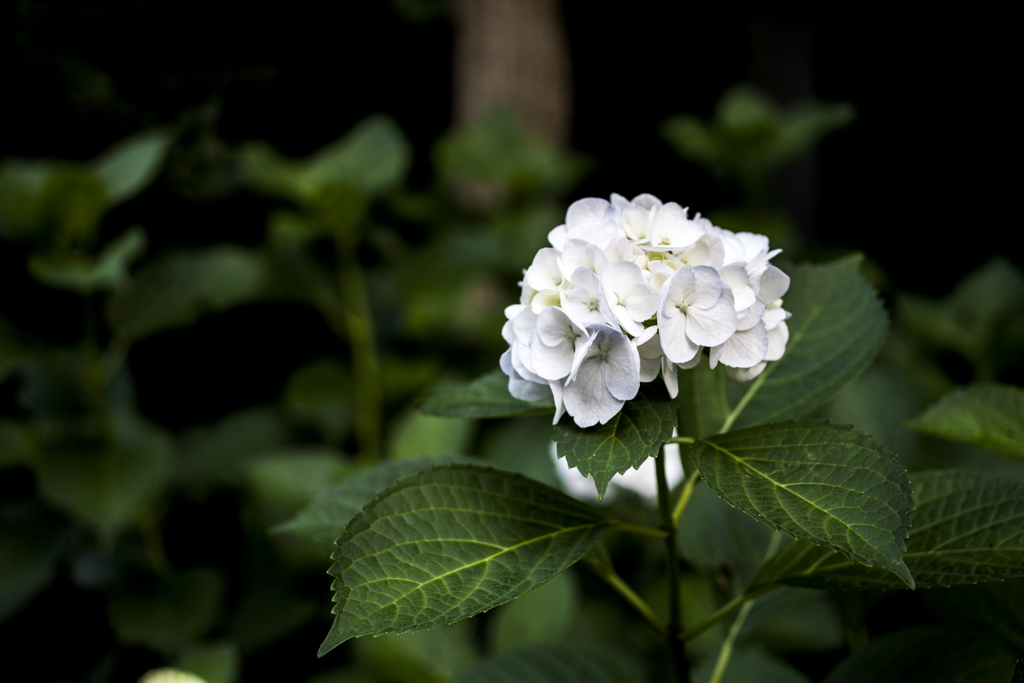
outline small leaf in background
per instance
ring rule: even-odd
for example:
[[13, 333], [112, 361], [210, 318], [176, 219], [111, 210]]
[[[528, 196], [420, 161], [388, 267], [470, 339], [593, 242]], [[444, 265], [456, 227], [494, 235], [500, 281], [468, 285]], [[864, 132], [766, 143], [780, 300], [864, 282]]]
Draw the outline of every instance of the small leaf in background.
[[1017, 387], [993, 383], [973, 385], [959, 389], [945, 396], [917, 419], [910, 421], [908, 426], [928, 435], [973, 445], [1009, 458], [1024, 460], [1024, 390]]
[[390, 189], [402, 180], [411, 163], [411, 148], [403, 132], [389, 117], [373, 116], [359, 123], [343, 137], [302, 160], [285, 159], [264, 142], [247, 143], [240, 151], [240, 160], [243, 173], [251, 184], [262, 191], [303, 200], [309, 199], [329, 185], [347, 184], [365, 195], [374, 195]]
[[[790, 665], [785, 660], [770, 654], [757, 647], [740, 647], [733, 653], [723, 677], [720, 679], [721, 683], [802, 683], [810, 683], [811, 679], [807, 675]], [[715, 669], [716, 657], [710, 657], [702, 660], [692, 671], [692, 683], [709, 683]]]
[[448, 454], [466, 454], [475, 426], [473, 421], [467, 419], [440, 417], [412, 410], [396, 420], [392, 430], [387, 450], [389, 458], [400, 459], [415, 458], [425, 455]]
[[250, 575], [241, 598], [228, 623], [228, 631], [232, 640], [245, 653], [255, 652], [293, 633], [301, 628], [318, 614], [321, 602], [312, 600], [299, 594], [277, 575], [265, 575], [254, 578]]
[[43, 160], [33, 160], [9, 158], [0, 162], [0, 235], [7, 239], [16, 240], [30, 238], [43, 227], [44, 191], [49, 181], [58, 172], [58, 165], [54, 162]]
[[[486, 463], [505, 470], [518, 473], [556, 488], [562, 487], [553, 457], [552, 432], [549, 418], [542, 416], [535, 416], [503, 421], [498, 423], [488, 430], [479, 451]], [[588, 482], [587, 487], [592, 495], [592, 485]]]
[[874, 639], [839, 664], [826, 678], [824, 683], [954, 683], [1003, 683], [1012, 677], [1014, 669], [1014, 657], [999, 641], [980, 633], [947, 628], [917, 626]]
[[337, 450], [325, 447], [309, 447], [292, 446], [263, 452], [249, 463], [247, 477], [250, 488], [257, 498], [284, 513], [293, 514], [329, 487], [343, 478], [353, 468], [348, 459]]
[[1015, 648], [1024, 651], [1024, 579], [1019, 578], [971, 585], [963, 585], [922, 591], [921, 596], [927, 606], [934, 612], [951, 621], [963, 624], [976, 624], [1003, 638]]
[[903, 292], [896, 300], [896, 314], [901, 323], [913, 332], [940, 347], [956, 350], [972, 362], [980, 373], [994, 376], [1003, 362], [1016, 360], [1013, 356], [1005, 358], [994, 357], [998, 351], [1015, 355], [1020, 351], [1020, 338], [1008, 349], [999, 349], [997, 344], [1003, 332], [1015, 323], [1019, 326], [1020, 312], [1024, 306], [1024, 276], [1018, 268], [1002, 257], [996, 257], [964, 278], [952, 293], [939, 301]]
[[122, 643], [141, 645], [165, 653], [172, 653], [182, 646], [203, 636], [213, 625], [219, 614], [224, 588], [223, 578], [215, 569], [197, 567], [165, 580], [152, 590], [128, 593], [113, 597], [108, 603], [110, 622]]
[[[1024, 487], [983, 473], [952, 469], [912, 474], [913, 499], [916, 507], [910, 514], [910, 533], [903, 559], [919, 588], [991, 581], [1024, 576]], [[887, 571], [860, 566], [831, 550], [797, 540], [785, 546], [760, 570], [754, 586], [781, 583], [820, 588], [856, 589], [877, 588], [903, 588], [903, 584]]]
[[173, 135], [167, 130], [152, 130], [135, 135], [119, 143], [103, 154], [93, 163], [92, 170], [103, 185], [107, 199], [111, 206], [118, 205], [137, 195], [155, 179], [173, 139]]
[[755, 379], [738, 387], [742, 395], [733, 429], [804, 416], [828, 401], [866, 369], [882, 346], [887, 328], [886, 314], [877, 296], [859, 272], [861, 256], [855, 255], [827, 264], [800, 265], [786, 271], [791, 277], [791, 286], [784, 299], [785, 308], [793, 314], [788, 323], [790, 336], [784, 357], [772, 363]]
[[321, 656], [348, 639], [362, 635], [419, 630], [469, 617], [504, 603], [543, 583], [582, 557], [603, 535], [611, 523], [597, 511], [547, 486], [510, 473], [472, 465], [440, 465], [406, 476], [377, 495], [348, 525], [332, 558], [335, 623], [320, 649]]
[[636, 683], [647, 680], [648, 675], [640, 661], [613, 646], [605, 646], [587, 642], [566, 643], [537, 643], [510, 650], [486, 659], [452, 679], [450, 683], [517, 683], [525, 681], [532, 683]]
[[676, 411], [660, 383], [643, 384], [637, 397], [625, 403], [624, 408], [605, 424], [581, 430], [566, 415], [554, 429], [558, 457], [565, 458], [570, 467], [574, 467], [583, 475], [593, 478], [599, 497], [603, 498], [609, 484], [615, 474], [622, 474], [631, 468], [636, 469], [649, 458], [657, 456], [661, 445], [669, 440], [676, 425]]
[[181, 454], [177, 462], [176, 478], [190, 485], [201, 489], [222, 485], [240, 485], [244, 483], [249, 463], [257, 456], [275, 448], [284, 442], [287, 433], [278, 414], [270, 408], [259, 407], [245, 410], [227, 416], [212, 426], [195, 428], [185, 434], [181, 444]]
[[678, 375], [679, 391], [677, 397], [679, 434], [700, 439], [719, 432], [729, 413], [729, 407], [726, 394], [726, 379], [724, 366], [712, 369], [709, 363], [699, 362], [697, 366]]
[[232, 245], [224, 245], [195, 250], [169, 253], [140, 270], [128, 286], [111, 298], [108, 309], [108, 318], [116, 333], [125, 340], [136, 340], [157, 332], [193, 324], [204, 313], [221, 311], [258, 298], [264, 291], [268, 277], [266, 258], [252, 250]]
[[94, 258], [60, 254], [31, 256], [28, 263], [29, 272], [38, 280], [48, 286], [76, 291], [84, 295], [100, 290], [111, 291], [121, 288], [128, 280], [128, 270], [132, 263], [142, 255], [147, 245], [146, 235], [140, 227], [134, 226], [109, 244]]
[[497, 653], [525, 645], [555, 641], [571, 635], [567, 630], [575, 619], [580, 599], [578, 582], [572, 569], [562, 572], [545, 583], [496, 609], [488, 621], [488, 640], [490, 652]]
[[355, 648], [360, 660], [367, 660], [379, 677], [393, 683], [443, 683], [475, 663], [480, 657], [474, 642], [472, 624], [462, 622], [406, 634], [386, 634], [379, 637], [356, 640]]
[[[28, 430], [14, 421], [0, 420], [0, 470], [10, 467], [28, 463], [32, 456], [32, 447]], [[4, 375], [0, 370], [0, 382]]]
[[911, 588], [915, 583], [902, 558], [912, 504], [908, 476], [891, 451], [848, 426], [832, 425], [824, 421], [796, 421], [751, 428], [708, 438], [692, 445], [690, 455], [711, 489], [729, 503], [789, 535], [833, 548], [854, 560], [869, 566], [877, 564], [898, 575]]
[[28, 603], [36, 593], [49, 584], [56, 576], [58, 553], [67, 536], [67, 527], [56, 516], [47, 514], [38, 507], [15, 503], [0, 504], [0, 623]]
[[197, 644], [185, 648], [178, 658], [176, 665], [179, 670], [186, 671], [197, 676], [207, 683], [236, 683], [239, 679], [241, 660], [237, 645], [229, 641], [222, 642]]
[[421, 405], [420, 410], [429, 414], [446, 417], [483, 418], [493, 418], [508, 417], [554, 412], [553, 399], [548, 399], [543, 401], [527, 402], [515, 398], [509, 393], [508, 386], [509, 379], [499, 368], [467, 384], [441, 388], [428, 395]]
[[171, 474], [173, 442], [164, 432], [134, 416], [123, 414], [114, 414], [114, 426], [118, 439], [116, 446], [101, 442], [61, 441], [44, 446], [36, 467], [40, 489], [44, 497], [64, 510], [96, 527], [103, 538], [109, 540], [128, 525], [137, 511], [159, 490]]
[[329, 441], [336, 442], [342, 438], [351, 425], [354, 416], [355, 406], [351, 375], [347, 366], [337, 360], [328, 358], [316, 361], [298, 369], [290, 377], [283, 396], [284, 407], [287, 412], [303, 421], [316, 425]]
[[313, 550], [322, 552], [326, 558], [334, 550], [335, 542], [344, 532], [351, 519], [381, 491], [393, 485], [400, 478], [433, 465], [450, 462], [470, 462], [456, 456], [438, 456], [426, 458], [384, 461], [346, 477], [320, 494], [291, 519], [272, 528], [273, 533], [291, 532], [303, 539]]

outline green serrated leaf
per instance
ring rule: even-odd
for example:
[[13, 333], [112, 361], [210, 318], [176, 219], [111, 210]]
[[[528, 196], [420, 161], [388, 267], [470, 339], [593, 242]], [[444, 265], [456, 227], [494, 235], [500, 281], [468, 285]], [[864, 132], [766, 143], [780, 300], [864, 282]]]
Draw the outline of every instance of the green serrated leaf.
[[314, 550], [322, 551], [325, 556], [333, 549], [335, 542], [344, 532], [351, 519], [382, 490], [394, 484], [400, 478], [433, 465], [468, 461], [456, 456], [439, 456], [435, 457], [382, 462], [345, 478], [319, 495], [291, 519], [272, 528], [273, 533], [291, 532], [299, 536]]
[[861, 683], [868, 681], [875, 683], [1005, 683], [1013, 673], [1014, 657], [997, 640], [978, 633], [946, 627], [918, 626], [875, 639], [843, 661], [825, 678], [825, 683]]
[[173, 137], [167, 130], [153, 130], [136, 135], [121, 142], [106, 152], [94, 162], [92, 170], [103, 185], [109, 203], [113, 206], [124, 202], [136, 195], [154, 180], [170, 145], [173, 141]]
[[431, 414], [446, 417], [485, 418], [498, 418], [554, 412], [553, 400], [529, 402], [516, 399], [509, 393], [508, 386], [509, 379], [499, 368], [466, 384], [442, 389], [429, 395], [420, 406], [421, 411]]
[[676, 411], [660, 383], [643, 384], [636, 398], [626, 402], [622, 410], [605, 424], [583, 429], [577, 426], [566, 417], [555, 428], [558, 456], [565, 458], [570, 467], [574, 467], [584, 476], [592, 476], [599, 495], [602, 499], [613, 476], [639, 467], [649, 458], [657, 456], [661, 446], [670, 439], [677, 420]]
[[647, 680], [647, 673], [638, 661], [613, 647], [603, 646], [592, 643], [579, 642], [570, 644], [551, 643], [535, 644], [514, 649], [483, 661], [453, 679], [450, 683], [519, 683], [525, 681], [532, 683], [634, 683]]
[[473, 465], [439, 465], [405, 477], [383, 491], [349, 523], [332, 558], [335, 623], [320, 649], [321, 656], [351, 637], [420, 630], [466, 618], [500, 605], [543, 583], [578, 560], [603, 536], [611, 522], [593, 508], [549, 487], [515, 474]]
[[788, 270], [792, 284], [784, 300], [784, 307], [793, 314], [787, 322], [790, 335], [785, 354], [779, 361], [772, 362], [748, 387], [721, 429], [738, 428], [802, 417], [827, 402], [867, 368], [881, 347], [887, 328], [886, 314], [877, 296], [859, 272], [861, 255], [854, 255], [826, 264], [804, 264]]
[[[1003, 481], [991, 475], [961, 470], [938, 470], [912, 474], [914, 509], [910, 514], [911, 532], [902, 558], [920, 588], [989, 581], [1024, 576], [1024, 487]], [[904, 587], [891, 574], [880, 569], [860, 566], [829, 549], [798, 541], [787, 545], [760, 570], [753, 586], [780, 583], [819, 588], [855, 589]]]
[[701, 438], [718, 433], [730, 411], [726, 395], [726, 379], [724, 365], [712, 369], [709, 363], [702, 362], [692, 369], [678, 373], [679, 391], [677, 398], [679, 434], [687, 436]]
[[992, 383], [974, 385], [959, 389], [945, 396], [918, 418], [910, 422], [907, 426], [929, 435], [969, 444], [985, 449], [1006, 457], [1024, 460], [1024, 390], [1012, 386]]
[[732, 505], [793, 536], [832, 548], [855, 561], [869, 566], [877, 564], [899, 576], [907, 585], [914, 587], [914, 580], [902, 559], [912, 505], [908, 476], [891, 451], [846, 425], [834, 425], [822, 420], [806, 420], [755, 427], [698, 441], [691, 447], [691, 457], [712, 490]]

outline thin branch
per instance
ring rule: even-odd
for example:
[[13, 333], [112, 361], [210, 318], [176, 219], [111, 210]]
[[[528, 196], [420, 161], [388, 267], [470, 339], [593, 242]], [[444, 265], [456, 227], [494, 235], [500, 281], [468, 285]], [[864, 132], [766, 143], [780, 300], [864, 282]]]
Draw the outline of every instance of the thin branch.
[[672, 513], [673, 525], [678, 526], [681, 517], [690, 499], [701, 476], [698, 470], [694, 468], [693, 472], [689, 475], [685, 482], [679, 498]]
[[664, 529], [650, 527], [642, 525], [615, 520], [613, 528], [624, 532], [659, 538], [665, 538], [668, 534]]

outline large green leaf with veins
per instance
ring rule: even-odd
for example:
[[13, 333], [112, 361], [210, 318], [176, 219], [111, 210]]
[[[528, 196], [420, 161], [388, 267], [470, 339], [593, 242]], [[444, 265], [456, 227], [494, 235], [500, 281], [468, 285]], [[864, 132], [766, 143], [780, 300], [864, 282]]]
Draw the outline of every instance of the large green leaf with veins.
[[558, 457], [564, 457], [570, 467], [574, 467], [583, 475], [593, 477], [599, 497], [603, 497], [614, 474], [623, 474], [630, 468], [638, 468], [649, 458], [657, 455], [661, 446], [670, 439], [677, 420], [676, 410], [660, 383], [643, 384], [636, 398], [626, 402], [622, 410], [605, 424], [581, 429], [565, 415], [555, 429]]
[[[915, 473], [912, 477], [916, 509], [910, 513], [911, 532], [902, 558], [920, 588], [984, 582], [1024, 576], [1024, 487], [983, 473], [952, 469]], [[796, 541], [786, 546], [760, 569], [753, 586], [781, 583], [819, 588], [852, 589], [883, 588], [902, 588], [903, 584], [887, 571], [858, 565], [830, 549]]]
[[784, 299], [784, 308], [793, 314], [787, 322], [790, 335], [785, 354], [780, 360], [769, 363], [764, 371], [750, 383], [721, 429], [744, 427], [802, 417], [827, 402], [867, 368], [883, 343], [887, 327], [886, 314], [877, 296], [859, 271], [861, 256], [854, 255], [826, 264], [805, 264], [788, 269], [792, 284]]
[[320, 656], [352, 637], [414, 631], [460, 620], [498, 606], [547, 581], [582, 557], [603, 536], [611, 522], [595, 509], [556, 490], [521, 476], [473, 464], [434, 466], [405, 477], [383, 491], [349, 523], [332, 558], [335, 623], [320, 649]]
[[910, 422], [910, 427], [929, 435], [970, 444], [1007, 457], [1024, 460], [1024, 390], [1017, 387], [993, 383], [974, 385], [956, 390], [945, 396], [918, 418]]
[[735, 507], [792, 536], [828, 547], [858, 563], [882, 566], [913, 588], [915, 582], [901, 557], [913, 507], [908, 476], [891, 451], [846, 425], [834, 425], [822, 420], [806, 420], [750, 428], [697, 441], [691, 449], [691, 456], [711, 489]]

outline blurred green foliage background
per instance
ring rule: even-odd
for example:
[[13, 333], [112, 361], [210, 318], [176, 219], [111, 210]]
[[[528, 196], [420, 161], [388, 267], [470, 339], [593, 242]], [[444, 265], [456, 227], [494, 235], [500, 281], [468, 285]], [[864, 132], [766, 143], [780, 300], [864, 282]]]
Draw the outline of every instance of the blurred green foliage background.
[[[865, 272], [890, 307], [893, 328], [877, 363], [820, 413], [889, 443], [910, 470], [963, 465], [1024, 482], [1020, 464], [920, 435], [905, 424], [959, 384], [1024, 380], [1024, 277], [995, 232], [985, 235], [967, 223], [999, 225], [998, 182], [987, 184], [988, 214], [972, 220], [962, 205], [978, 210], [977, 178], [961, 180], [957, 197], [930, 188], [929, 161], [898, 147], [899, 130], [876, 138], [892, 83], [861, 85], [827, 44], [822, 50], [839, 75], [821, 88], [854, 103], [786, 102], [737, 66], [757, 49], [758, 26], [807, 24], [826, 38], [849, 39], [833, 14], [754, 14], [723, 30], [713, 9], [698, 17], [715, 28], [699, 40], [754, 45], [691, 77], [691, 88], [623, 82], [612, 95], [598, 87], [607, 58], [586, 31], [602, 18], [569, 1], [564, 8], [577, 74], [573, 145], [545, 142], [511, 108], [495, 107], [458, 126], [449, 124], [451, 5], [418, 1], [332, 11], [329, 22], [297, 7], [285, 20], [218, 10], [203, 25], [199, 5], [14, 3], [5, 10], [9, 104], [22, 127], [6, 134], [0, 173], [0, 585], [0, 635], [8, 671], [31, 666], [33, 681], [135, 681], [149, 669], [173, 665], [215, 683], [257, 680], [443, 682], [478, 661], [532, 642], [612, 642], [657, 681], [662, 672], [648, 660], [655, 640], [585, 568], [573, 568], [525, 597], [474, 620], [413, 635], [358, 640], [319, 662], [313, 655], [330, 622], [326, 554], [288, 531], [288, 520], [329, 487], [378, 462], [470, 455], [557, 486], [547, 419], [452, 420], [419, 413], [415, 404], [428, 390], [490, 371], [502, 351], [503, 308], [518, 299], [516, 282], [571, 200], [583, 196], [649, 191], [709, 213], [722, 227], [766, 233], [789, 261], [830, 258], [856, 247], [867, 252]], [[779, 680], [821, 680], [848, 652], [901, 626], [981, 619], [963, 606], [981, 598], [1005, 605], [1021, 586], [1009, 584], [895, 595], [830, 595], [795, 589], [757, 606], [733, 674], [780, 669]], [[679, 539], [690, 565], [683, 592], [688, 624], [714, 611], [767, 542], [766, 531], [701, 488]], [[660, 558], [639, 540], [610, 538], [619, 572], [648, 597], [666, 593]], [[162, 60], [138, 33], [96, 48], [119, 27], [153, 28], [164, 19], [197, 45]], [[787, 198], [793, 171], [819, 155], [819, 211], [808, 213]], [[1019, 651], [1021, 605], [985, 625]], [[613, 501], [620, 517], [651, 521], [655, 512], [637, 497], [622, 491]], [[693, 658], [713, 656], [725, 630], [719, 626], [689, 644]], [[398, 51], [399, 71], [357, 61], [357, 51]], [[668, 74], [681, 57], [658, 45], [641, 61]], [[323, 43], [364, 31], [368, 33], [333, 55]], [[607, 97], [624, 100], [621, 109], [601, 110]], [[75, 27], [90, 29], [92, 39], [70, 37]], [[890, 156], [866, 158], [863, 143]]]

